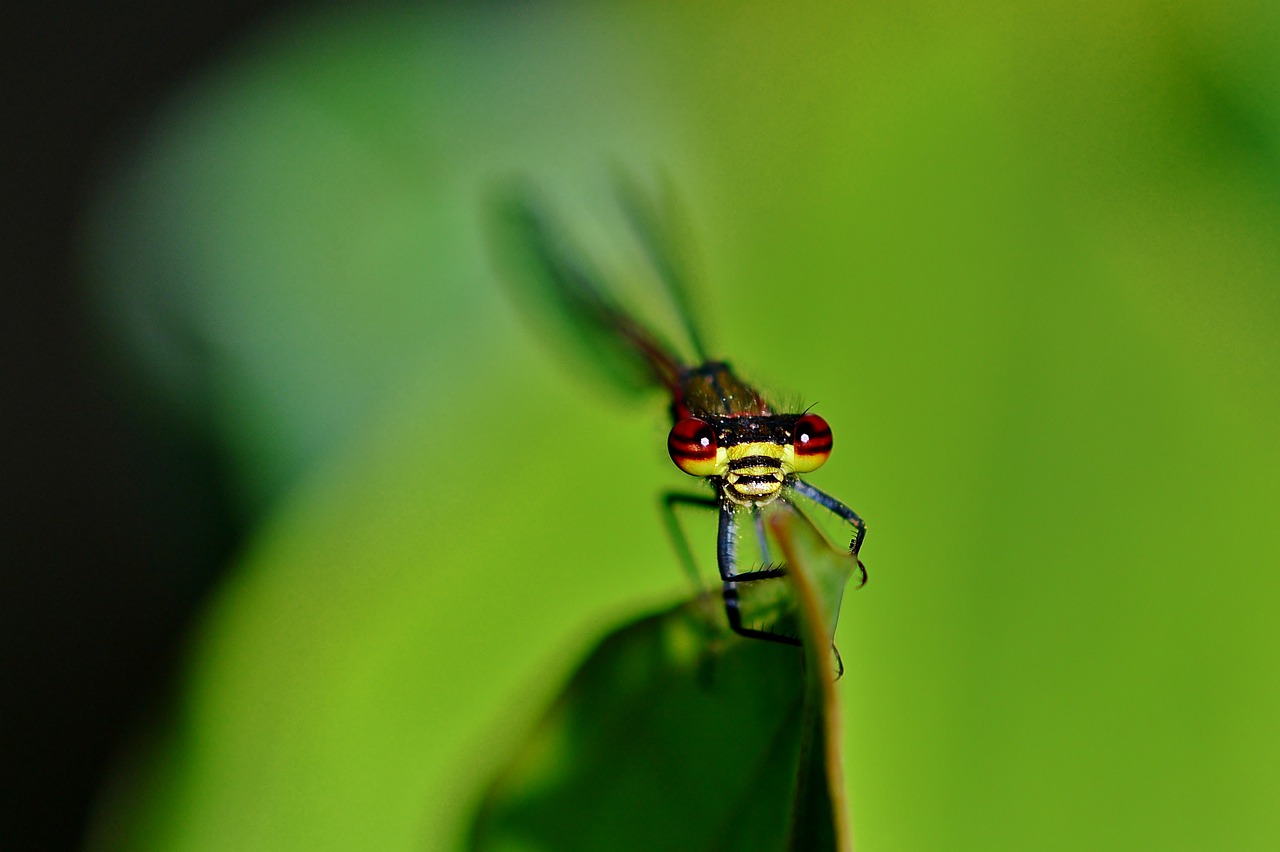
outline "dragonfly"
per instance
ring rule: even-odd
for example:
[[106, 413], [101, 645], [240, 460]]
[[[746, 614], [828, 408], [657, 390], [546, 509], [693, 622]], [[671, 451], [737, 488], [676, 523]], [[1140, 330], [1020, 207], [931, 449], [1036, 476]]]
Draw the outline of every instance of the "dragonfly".
[[[823, 466], [833, 450], [832, 430], [826, 420], [810, 410], [779, 410], [751, 385], [740, 379], [726, 360], [709, 357], [700, 328], [694, 319], [688, 279], [676, 257], [673, 235], [657, 205], [629, 184], [623, 184], [618, 195], [623, 214], [682, 328], [694, 358], [688, 359], [622, 306], [595, 266], [548, 214], [535, 193], [523, 185], [508, 187], [498, 203], [500, 252], [511, 267], [506, 278], [523, 280], [517, 289], [532, 287], [544, 313], [563, 325], [585, 347], [587, 356], [624, 384], [635, 389], [663, 389], [668, 396], [672, 424], [666, 444], [670, 458], [680, 471], [709, 483], [711, 495], [664, 491], [660, 503], [684, 567], [700, 586], [701, 576], [676, 510], [685, 506], [718, 513], [716, 556], [728, 626], [743, 637], [799, 646], [799, 638], [744, 621], [739, 592], [744, 585], [786, 576], [787, 566], [770, 562], [763, 512], [778, 501], [794, 509], [797, 494], [846, 522], [850, 531], [849, 551], [857, 561], [861, 588], [868, 576], [859, 554], [868, 526], [852, 508], [801, 478]], [[739, 562], [738, 539], [745, 525], [753, 526], [763, 563], [743, 569]]]

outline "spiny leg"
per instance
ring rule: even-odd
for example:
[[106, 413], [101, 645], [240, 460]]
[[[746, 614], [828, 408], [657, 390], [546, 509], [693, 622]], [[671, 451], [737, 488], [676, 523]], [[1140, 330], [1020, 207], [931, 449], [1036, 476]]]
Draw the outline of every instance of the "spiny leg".
[[859, 587], [866, 584], [868, 577], [866, 569], [858, 556], [866, 531], [865, 522], [850, 508], [835, 498], [802, 480], [797, 479], [791, 484], [794, 490], [846, 521], [854, 528], [854, 533], [850, 546], [850, 554], [856, 558], [861, 575]]
[[719, 508], [719, 502], [716, 498], [673, 492], [667, 492], [662, 495], [662, 504], [664, 519], [681, 563], [697, 589], [702, 590], [706, 588], [704, 580], [697, 568], [697, 564], [675, 510], [676, 505], [684, 505], [713, 510]]
[[[798, 647], [801, 643], [797, 638], [744, 627], [741, 623], [736, 586], [736, 582], [748, 582], [785, 576], [787, 572], [784, 565], [772, 566], [762, 512], [753, 507], [751, 513], [763, 560], [769, 565], [765, 569], [737, 574], [730, 570], [729, 575], [733, 578], [733, 582], [726, 580], [724, 591], [726, 611], [731, 627], [741, 635]], [[722, 577], [726, 576], [726, 555], [730, 566], [736, 566], [736, 523], [731, 511], [722, 507], [720, 519], [719, 553]], [[835, 660], [836, 669], [835, 680], [841, 679], [845, 671], [842, 657], [833, 640], [831, 647]], [[799, 511], [785, 497], [784, 501], [792, 511]]]
[[742, 624], [737, 588], [737, 583], [763, 580], [784, 576], [786, 572], [783, 567], [772, 567], [740, 574], [736, 572], [736, 547], [737, 525], [732, 508], [722, 505], [720, 509], [718, 541], [718, 565], [724, 585], [723, 594], [726, 614], [732, 631], [744, 636], [794, 646], [800, 645], [799, 639], [748, 627]]
[[[845, 670], [842, 657], [833, 639], [830, 646], [835, 658], [836, 668], [835, 680], [841, 679]], [[783, 497], [782, 502], [786, 504], [791, 511], [799, 513], [799, 509], [790, 499]], [[859, 560], [858, 564], [863, 574], [862, 583], [865, 583], [865, 570]]]

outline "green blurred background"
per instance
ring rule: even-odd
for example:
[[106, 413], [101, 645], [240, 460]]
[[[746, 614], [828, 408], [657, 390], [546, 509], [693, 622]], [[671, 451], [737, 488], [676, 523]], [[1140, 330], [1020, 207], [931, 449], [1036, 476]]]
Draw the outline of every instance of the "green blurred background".
[[849, 795], [858, 849], [1266, 849], [1280, 847], [1280, 578], [1275, 518], [1280, 511], [1280, 238], [1280, 5], [1248, 2], [1112, 3], [865, 3], [781, 11], [773, 4], [469, 4], [290, 13], [256, 26], [175, 88], [107, 166], [84, 225], [82, 267], [112, 372], [138, 408], [173, 429], [209, 435], [244, 539], [190, 631], [178, 686], [103, 788], [90, 846], [100, 849], [451, 849], [480, 786], [592, 641], [611, 625], [688, 592], [655, 508], [659, 490], [688, 484], [665, 457], [663, 403], [612, 396], [527, 326], [498, 285], [483, 233], [488, 188], [513, 172], [539, 181], [573, 230], [606, 256], [619, 231], [608, 197], [612, 168], [669, 175], [684, 199], [712, 347], [764, 388], [817, 405], [837, 434], [833, 460], [811, 479], [867, 518], [869, 586], [847, 597], [839, 630]]

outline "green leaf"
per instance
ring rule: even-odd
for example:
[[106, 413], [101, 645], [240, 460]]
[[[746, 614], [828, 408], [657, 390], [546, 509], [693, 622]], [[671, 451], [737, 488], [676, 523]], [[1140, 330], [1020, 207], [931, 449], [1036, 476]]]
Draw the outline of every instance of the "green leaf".
[[593, 650], [486, 791], [474, 822], [470, 843], [472, 850], [710, 850], [849, 849], [839, 758], [830, 642], [844, 587], [857, 562], [833, 549], [803, 515], [776, 511], [769, 524], [790, 566], [791, 601], [805, 648], [741, 638], [726, 631], [718, 595], [708, 594], [668, 610], [640, 618], [607, 635]]
[[[840, 760], [837, 699], [831, 679], [819, 676], [805, 678], [800, 754], [791, 827], [790, 849], [849, 849], [851, 845]], [[800, 617], [803, 644], [808, 672], [823, 672], [829, 648], [834, 649], [834, 632], [845, 586], [858, 560], [827, 545], [815, 528], [797, 513], [778, 513], [769, 523], [781, 546], [786, 563], [792, 568], [790, 576]]]

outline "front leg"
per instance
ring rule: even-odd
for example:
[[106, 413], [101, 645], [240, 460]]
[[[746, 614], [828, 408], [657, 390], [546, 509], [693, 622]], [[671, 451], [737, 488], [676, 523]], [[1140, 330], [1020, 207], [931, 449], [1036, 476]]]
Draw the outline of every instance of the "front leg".
[[850, 545], [850, 554], [856, 558], [861, 575], [859, 587], [866, 584], [868, 577], [866, 569], [858, 555], [866, 533], [866, 523], [850, 508], [838, 500], [806, 482], [797, 478], [792, 484], [794, 490], [845, 520], [855, 529]]
[[717, 556], [719, 569], [723, 583], [723, 595], [726, 614], [731, 630], [743, 636], [789, 645], [800, 645], [799, 639], [752, 628], [743, 625], [739, 604], [737, 584], [785, 576], [785, 568], [773, 567], [738, 574], [736, 553], [737, 527], [734, 508], [722, 503], [720, 509]]

